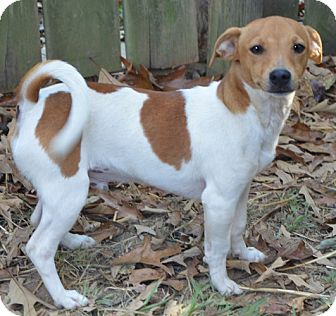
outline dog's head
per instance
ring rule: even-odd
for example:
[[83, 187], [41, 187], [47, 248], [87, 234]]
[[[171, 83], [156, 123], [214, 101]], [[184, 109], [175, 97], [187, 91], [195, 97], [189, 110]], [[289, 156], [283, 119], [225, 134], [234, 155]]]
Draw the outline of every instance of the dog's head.
[[322, 46], [321, 39], [317, 31], [310, 27], [302, 25], [294, 20], [282, 17], [274, 16], [256, 20], [241, 28], [235, 27], [230, 28], [226, 31], [217, 39], [209, 65], [211, 66], [216, 57], [236, 62], [240, 64], [241, 74], [243, 80], [253, 88], [258, 89], [275, 94], [286, 94], [292, 92], [297, 89], [299, 79], [302, 75], [307, 65], [308, 58], [317, 63], [321, 63], [322, 59]]

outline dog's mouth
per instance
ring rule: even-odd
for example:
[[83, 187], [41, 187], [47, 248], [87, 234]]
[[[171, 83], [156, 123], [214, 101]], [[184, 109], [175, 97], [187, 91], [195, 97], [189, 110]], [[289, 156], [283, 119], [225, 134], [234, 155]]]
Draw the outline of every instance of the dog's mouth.
[[291, 93], [295, 91], [293, 88], [279, 89], [273, 89], [271, 88], [266, 91], [275, 95], [283, 96]]

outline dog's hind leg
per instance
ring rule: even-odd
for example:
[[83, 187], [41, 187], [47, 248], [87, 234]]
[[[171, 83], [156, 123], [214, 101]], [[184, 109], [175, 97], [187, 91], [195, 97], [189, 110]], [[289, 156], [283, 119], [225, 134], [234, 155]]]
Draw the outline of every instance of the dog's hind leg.
[[42, 213], [42, 204], [41, 200], [38, 200], [38, 202], [31, 216], [31, 224], [35, 227], [37, 227], [41, 219]]
[[253, 262], [259, 262], [263, 261], [266, 257], [262, 252], [257, 249], [253, 247], [247, 247], [243, 238], [244, 233], [246, 228], [247, 216], [247, 206], [248, 196], [250, 188], [250, 184], [248, 184], [245, 189], [242, 193], [240, 197], [239, 201], [237, 205], [236, 212], [231, 231], [231, 249], [232, 255], [239, 257], [239, 259], [248, 261]]
[[86, 200], [88, 189], [89, 181], [87, 176], [77, 175], [60, 183], [60, 181], [55, 181], [55, 185], [49, 185], [40, 192], [43, 202], [43, 209], [41, 219], [35, 231], [31, 237], [26, 247], [27, 254], [35, 266], [41, 277], [47, 289], [57, 306], [61, 306], [67, 309], [87, 305], [88, 301], [85, 297], [75, 291], [65, 290], [57, 273], [54, 258], [58, 245], [64, 236], [66, 235], [73, 225]]
[[[87, 248], [94, 246], [96, 243], [94, 239], [88, 236], [84, 235], [74, 234], [69, 232], [65, 234], [60, 243], [65, 247], [72, 250], [80, 248], [84, 249]], [[41, 200], [39, 200], [31, 216], [31, 224], [35, 227], [37, 227], [40, 222], [42, 216], [43, 208]]]
[[84, 249], [92, 247], [96, 245], [96, 241], [92, 238], [88, 236], [71, 233], [70, 232], [65, 234], [61, 241], [62, 246], [72, 250], [80, 248], [80, 249]]

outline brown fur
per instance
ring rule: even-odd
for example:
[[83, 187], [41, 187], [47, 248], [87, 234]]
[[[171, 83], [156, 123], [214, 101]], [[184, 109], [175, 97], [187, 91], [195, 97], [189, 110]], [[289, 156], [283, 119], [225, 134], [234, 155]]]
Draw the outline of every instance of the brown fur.
[[119, 87], [113, 84], [108, 84], [93, 82], [87, 82], [89, 88], [90, 88], [96, 91], [97, 92], [107, 94], [105, 93], [110, 93], [115, 92], [119, 90]]
[[27, 90], [27, 95], [23, 96], [22, 95], [22, 87], [25, 81], [41, 66], [49, 61], [45, 61], [37, 64], [28, 71], [21, 80], [17, 88], [16, 89], [16, 98], [18, 103], [22, 97], [26, 98], [30, 101], [35, 103], [39, 100], [38, 99], [40, 88], [44, 85], [51, 79], [51, 75], [44, 75], [37, 78], [31, 83]]
[[48, 150], [51, 141], [61, 129], [67, 121], [70, 111], [72, 102], [70, 93], [59, 92], [54, 94], [49, 95], [46, 100], [44, 110], [36, 128], [35, 133], [36, 137], [38, 138], [40, 143], [51, 159], [59, 166], [64, 177], [70, 177], [76, 174], [79, 168], [80, 154], [80, 142], [76, 145], [70, 154], [63, 160], [58, 159], [52, 156]]
[[185, 111], [185, 99], [179, 92], [173, 92], [148, 92], [149, 99], [145, 101], [141, 111], [141, 122], [146, 136], [154, 152], [161, 161], [173, 166], [176, 170], [180, 169], [183, 162], [188, 162], [191, 158], [191, 147], [190, 136], [187, 127], [187, 121]]
[[234, 71], [234, 65], [232, 65], [230, 70], [225, 77], [218, 86], [217, 91], [217, 96], [232, 113], [244, 113], [247, 109], [250, 103], [250, 99], [244, 87], [242, 81], [238, 77], [236, 71]]
[[[320, 37], [314, 29], [308, 26], [304, 26], [291, 19], [275, 16], [253, 21], [245, 27], [239, 28], [235, 27], [229, 29], [222, 34], [216, 42], [210, 64], [212, 64], [215, 58], [220, 58], [233, 61], [228, 74], [221, 83], [217, 92], [218, 96], [233, 113], [240, 113], [246, 111], [249, 100], [248, 96], [242, 84], [242, 80], [255, 89], [260, 89], [265, 91], [269, 91], [269, 75], [271, 71], [277, 68], [285, 68], [291, 72], [292, 78], [293, 90], [297, 89], [299, 80], [305, 69], [308, 57], [318, 63], [322, 61], [322, 45]], [[249, 49], [255, 45], [260, 45], [264, 48], [264, 52], [259, 55], [253, 54]], [[297, 43], [302, 44], [307, 48], [300, 54], [294, 52], [293, 47]], [[316, 46], [312, 45], [313, 41], [316, 41]], [[222, 44], [226, 41], [226, 46]], [[224, 49], [228, 47], [228, 52]]]

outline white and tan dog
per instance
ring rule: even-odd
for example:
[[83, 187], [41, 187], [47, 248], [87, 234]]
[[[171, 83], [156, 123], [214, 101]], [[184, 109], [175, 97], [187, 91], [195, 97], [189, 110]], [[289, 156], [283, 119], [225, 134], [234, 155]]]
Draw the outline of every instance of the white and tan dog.
[[[279, 134], [289, 114], [296, 88], [310, 58], [319, 63], [322, 57], [322, 45], [318, 33], [313, 29], [286, 18], [270, 17], [253, 21], [245, 27], [229, 29], [217, 39], [211, 62], [217, 57], [233, 61], [229, 71], [221, 82], [214, 82], [209, 86], [171, 92], [157, 92], [93, 83], [87, 84], [75, 68], [62, 61], [49, 61], [35, 66], [21, 82], [18, 95], [20, 112], [18, 116], [16, 133], [11, 144], [15, 162], [22, 174], [28, 178], [37, 190], [39, 202], [32, 216], [32, 223], [37, 227], [26, 247], [27, 254], [35, 265], [56, 305], [71, 308], [87, 304], [89, 300], [75, 291], [65, 290], [55, 269], [54, 256], [60, 242], [70, 249], [93, 246], [95, 242], [89, 237], [68, 233], [86, 201], [90, 181], [100, 185], [112, 181], [132, 181], [148, 184], [176, 194], [199, 199], [203, 202], [205, 222], [205, 259], [209, 267], [212, 283], [222, 294], [240, 294], [242, 289], [228, 277], [225, 264], [229, 252], [244, 260], [260, 262], [266, 256], [254, 248], [246, 247], [242, 236], [246, 225], [246, 211], [249, 188], [252, 178], [273, 160]], [[64, 83], [41, 89], [43, 84], [53, 77]]]

